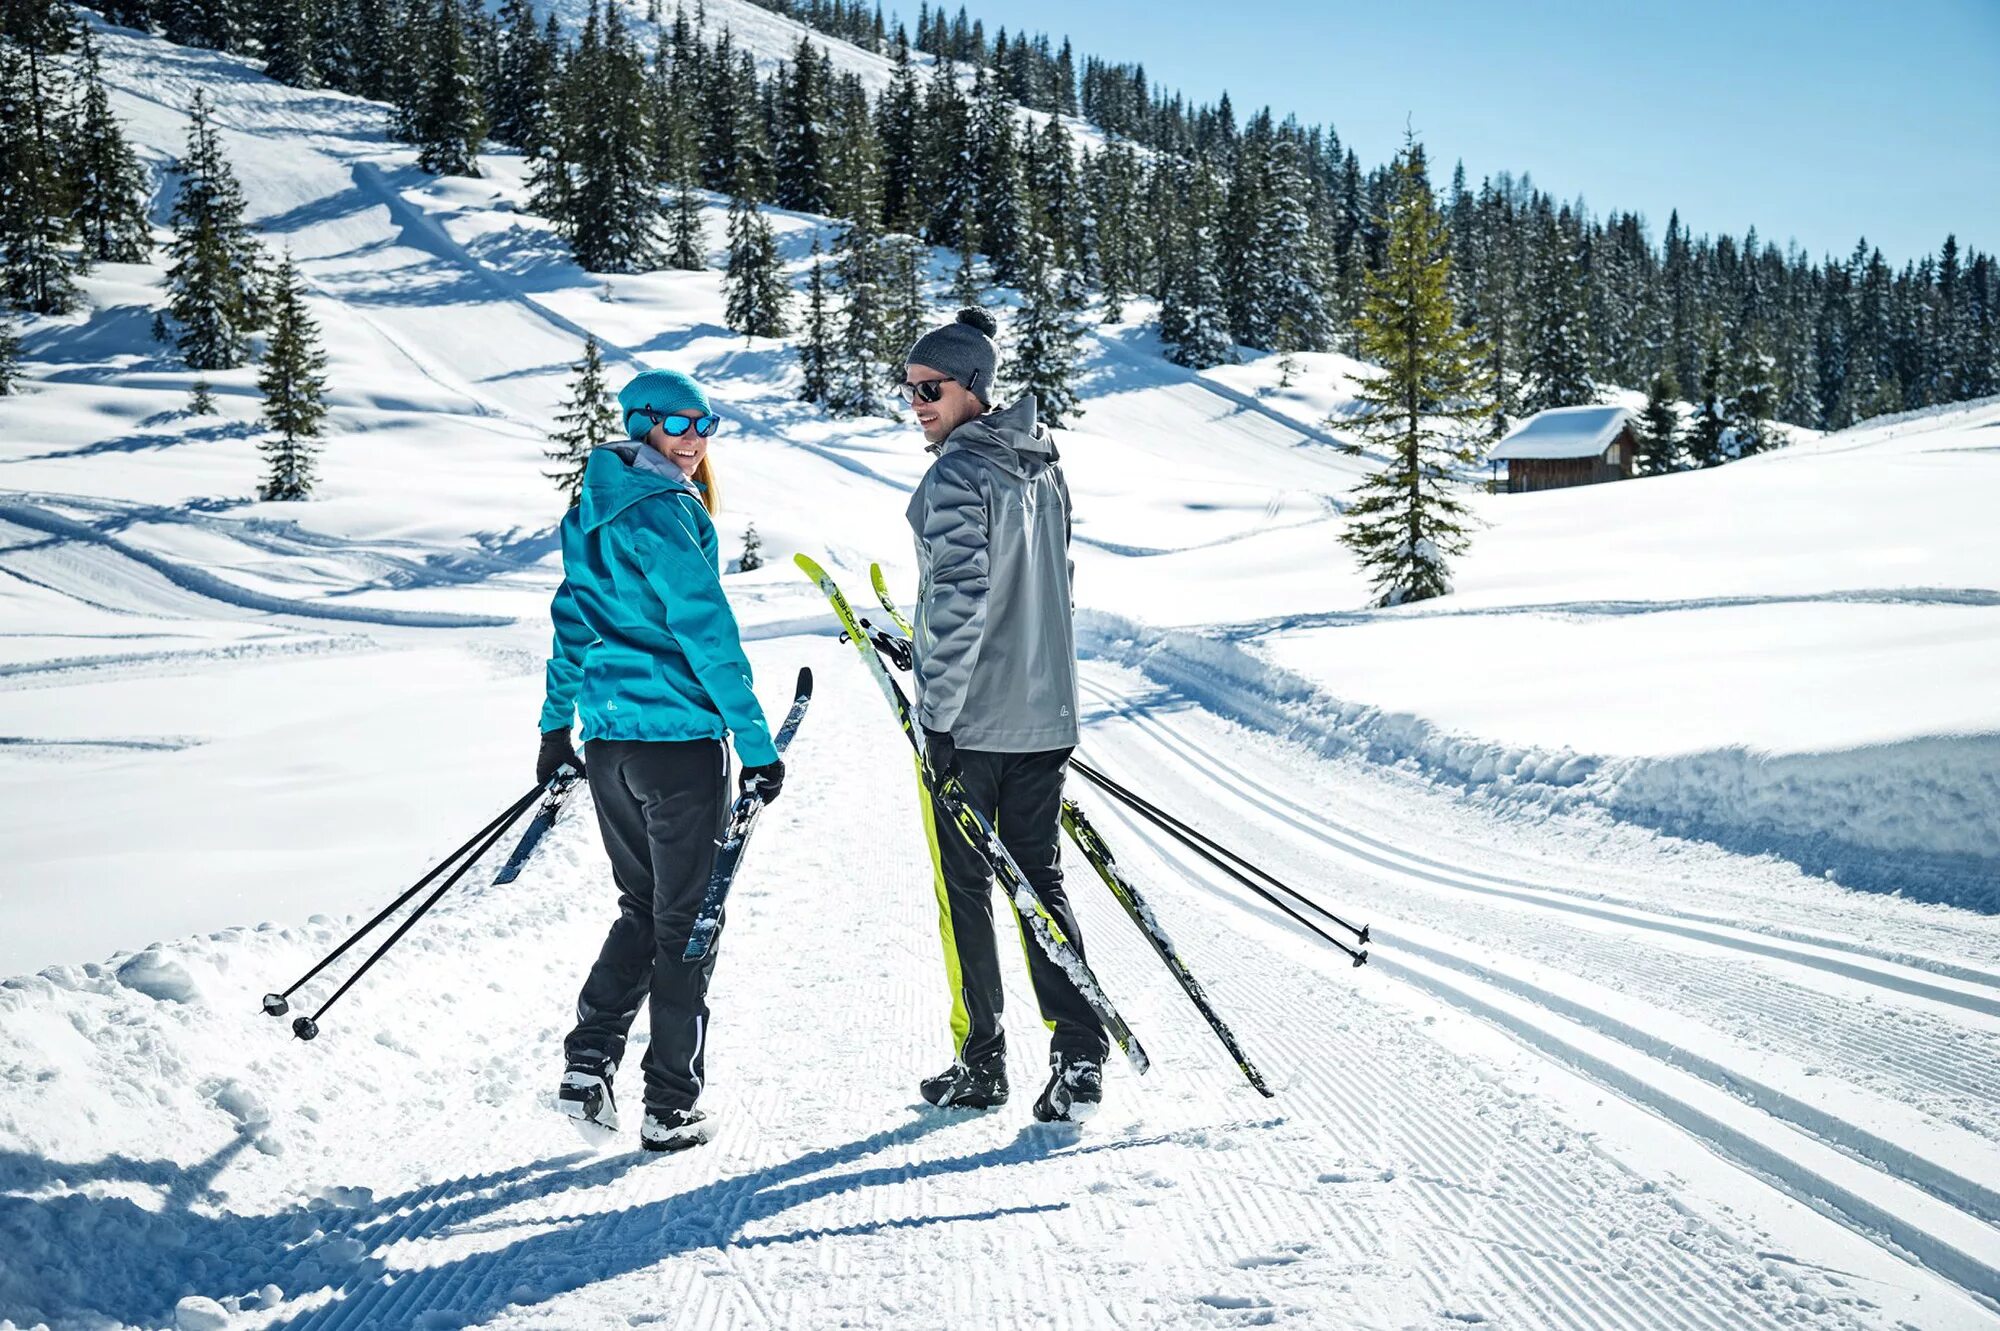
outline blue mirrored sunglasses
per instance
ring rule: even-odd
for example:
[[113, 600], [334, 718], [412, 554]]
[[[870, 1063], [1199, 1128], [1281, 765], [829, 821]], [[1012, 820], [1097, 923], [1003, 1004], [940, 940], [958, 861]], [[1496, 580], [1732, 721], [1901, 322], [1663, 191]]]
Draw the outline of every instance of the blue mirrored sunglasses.
[[633, 410], [656, 426], [661, 426], [669, 436], [677, 438], [685, 434], [691, 426], [699, 436], [705, 438], [713, 436], [719, 427], [721, 417], [712, 413], [696, 418], [679, 415], [667, 415], [643, 408]]

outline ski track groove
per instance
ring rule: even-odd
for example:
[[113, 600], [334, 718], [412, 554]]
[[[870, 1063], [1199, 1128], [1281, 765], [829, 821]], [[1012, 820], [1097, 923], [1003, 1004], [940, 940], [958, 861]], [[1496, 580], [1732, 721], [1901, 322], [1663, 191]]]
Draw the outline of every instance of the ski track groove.
[[[1829, 972], [1883, 987], [1992, 1015], [2000, 1015], [2000, 998], [1963, 992], [1883, 970], [1735, 934], [1692, 927], [1687, 920], [1712, 921], [1607, 897], [1589, 889], [1552, 887], [1453, 865], [1406, 851], [1365, 833], [1335, 822], [1263, 785], [1215, 754], [1197, 750], [1187, 757], [1204, 765], [1219, 783], [1278, 821], [1287, 822], [1351, 856], [1401, 876], [1634, 927], [1653, 929]], [[1942, 959], [1909, 956], [1856, 940], [1792, 933], [1793, 940], [2000, 990], [2000, 974]], [[1081, 686], [1170, 748], [1187, 741], [1122, 698], [1086, 678]], [[1745, 931], [1788, 937], [1766, 928], [1762, 921], [1714, 922]]]
[[[1769, 1163], [1751, 1163], [1767, 1155], [1769, 1149], [1674, 1099], [1671, 1092], [1634, 1093], [1638, 1084], [1621, 1075], [1609, 1083], [1616, 1091], [1660, 1111], [1675, 1103], [1681, 1111], [1667, 1116], [1717, 1147], [1725, 1157], [1800, 1197], [1817, 1209], [1871, 1239], [1882, 1233], [1898, 1234], [1899, 1250], [1911, 1250], [1926, 1265], [1971, 1290], [1993, 1283], [1990, 1265], [1982, 1267], [1974, 1257], [1944, 1241], [1933, 1241], [1925, 1230], [1912, 1232], [1910, 1222], [1894, 1220], [1871, 1200], [1863, 1198], [1822, 1177], [1820, 1192], [1802, 1191], [1775, 1173]], [[1385, 957], [1379, 967], [1484, 1020], [1495, 1021], [1497, 1011], [1472, 999], [1463, 989], [1417, 974]], [[1181, 862], [1183, 869], [1199, 879], [1201, 872], [1191, 857], [1182, 855], [1178, 846], [1167, 849], [1164, 836], [1147, 826], [1138, 826], [1134, 816], [1121, 816], [1118, 820], [1156, 854]], [[1602, 1081], [1608, 1068], [1581, 1054], [1561, 1036], [1555, 1036], [1562, 1048], [1541, 1045], [1542, 1050]], [[1492, 983], [1494, 978], [1475, 965], [1464, 963], [1456, 967], [1482, 983]], [[1164, 728], [1146, 718], [1135, 718], [1151, 739], [1160, 740], [1155, 731]], [[1276, 928], [1295, 929], [1289, 922], [1278, 921], [1275, 915], [1249, 908], [1264, 915]], [[1526, 1034], [1517, 1023], [1500, 1019], [1497, 1024], [1519, 1036]], [[1616, 1032], [1604, 1030], [1600, 1022], [1585, 1026], [1596, 1034], [1619, 1038]], [[1653, 1056], [1641, 1045], [1635, 1045], [1639, 1052]], [[1970, 1185], [1975, 1194], [1982, 1191], [1977, 1184]], [[1890, 1177], [1900, 1177], [1892, 1171], [1883, 1170]], [[1521, 995], [1536, 1003], [1534, 995]], [[1182, 753], [1183, 761], [1194, 761]], [[1881, 1162], [1869, 1161], [1879, 1169]], [[1204, 754], [1203, 761], [1214, 761]]]
[[[1753, 1048], [1781, 1048], [1809, 1035], [1808, 1065], [1838, 1064], [1849, 1082], [1906, 1103], [1943, 1121], [1985, 1119], [1984, 1136], [2000, 1140], [2000, 1032], [1951, 1025], [1929, 1011], [1859, 1005], [1780, 977], [1717, 963], [1711, 958], [1669, 952], [1648, 940], [1609, 936], [1548, 917], [1454, 902], [1451, 916], [1423, 915], [1426, 926], [1466, 933], [1468, 925], [1483, 921], [1496, 935], [1538, 940], [1567, 963], [1587, 959], [1592, 965], [1572, 972], [1626, 994], [1636, 981], [1646, 983], [1650, 1000], [1670, 1007], [1699, 992]], [[1156, 726], [1141, 720], [1140, 729], [1187, 764], [1217, 763], [1212, 755], [1159, 734]], [[1882, 1086], [1881, 1068], [1902, 1069], [1950, 1100], [1938, 1106], [1908, 1093], [1923, 1088], [1909, 1084]], [[1341, 841], [1287, 814], [1272, 815], [1310, 837], [1344, 850]], [[1251, 807], [1271, 812], [1260, 795], [1237, 787], [1233, 792]], [[1390, 898], [1407, 915], [1410, 902]], [[1428, 886], [1432, 877], [1420, 874], [1415, 881]]]

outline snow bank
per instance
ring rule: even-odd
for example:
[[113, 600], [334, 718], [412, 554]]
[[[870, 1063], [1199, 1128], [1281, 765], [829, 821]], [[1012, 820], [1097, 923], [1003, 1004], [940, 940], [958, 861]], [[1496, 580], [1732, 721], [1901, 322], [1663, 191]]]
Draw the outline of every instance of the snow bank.
[[1616, 757], [1497, 743], [1445, 730], [1422, 717], [1334, 697], [1304, 677], [1261, 660], [1240, 647], [1193, 631], [1153, 629], [1113, 614], [1084, 610], [1077, 619], [1080, 651], [1130, 666], [1225, 715], [1329, 753], [1348, 753], [1415, 771], [1526, 815], [1588, 808], [1675, 835], [1705, 839], [1740, 853], [1777, 855], [1841, 885], [2000, 913], [2000, 844], [1993, 833], [2000, 807], [2000, 734], [1941, 735], [1820, 753], [1767, 753], [1740, 746], [1662, 757]]

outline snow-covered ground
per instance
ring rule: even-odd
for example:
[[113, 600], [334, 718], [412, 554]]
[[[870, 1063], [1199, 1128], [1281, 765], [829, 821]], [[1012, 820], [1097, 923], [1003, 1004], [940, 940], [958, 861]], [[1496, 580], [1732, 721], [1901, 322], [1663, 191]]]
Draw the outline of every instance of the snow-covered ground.
[[[790, 354], [723, 330], [716, 273], [587, 278], [521, 207], [520, 163], [501, 156], [480, 181], [425, 178], [362, 102], [268, 85], [245, 62], [110, 33], [103, 44], [116, 107], [151, 162], [178, 151], [192, 88], [210, 86], [258, 228], [301, 261], [332, 360], [332, 430], [311, 504], [256, 503], [254, 370], [215, 375], [220, 418], [181, 415], [190, 376], [147, 340], [158, 266], [101, 269], [86, 312], [27, 330], [25, 394], [0, 400], [0, 967], [0, 1151], [0, 1327], [1174, 1326], [1687, 1328], [2000, 1326], [2000, 933], [1991, 924], [2000, 869], [2000, 539], [1994, 536], [1996, 402], [1845, 432], [1711, 473], [1477, 502], [1484, 529], [1450, 599], [1374, 613], [1336, 537], [1338, 508], [1366, 462], [1338, 451], [1350, 361], [1310, 356], [1288, 389], [1269, 359], [1190, 376], [1159, 359], [1139, 306], [1084, 346], [1086, 414], [1062, 441], [1077, 504], [1088, 757], [1337, 910], [1373, 923], [1373, 962], [1360, 970], [1144, 824], [1077, 790], [1279, 1094], [1257, 1097], [1088, 871], [1072, 874], [1094, 960], [1157, 1066], [1110, 1069], [1107, 1109], [1082, 1132], [1029, 1125], [1041, 1038], [1022, 975], [1008, 975], [1016, 1103], [967, 1118], [917, 1108], [914, 1083], [947, 1056], [947, 1002], [907, 758], [871, 686], [785, 554], [811, 551], [858, 593], [872, 558], [910, 589], [903, 495], [926, 461], [908, 423], [832, 421], [793, 399]], [[302, 1045], [256, 1007], [529, 782], [558, 503], [540, 449], [586, 330], [615, 367], [687, 367], [722, 402], [725, 553], [754, 520], [772, 564], [728, 579], [770, 707], [805, 663], [820, 690], [736, 898], [713, 993], [712, 1146], [668, 1160], [585, 1152], [545, 1105], [576, 986], [609, 914], [611, 888], [584, 797], [518, 883], [453, 894]], [[782, 56], [798, 29], [757, 10], [756, 52]], [[816, 219], [776, 215], [783, 252], [802, 262]]]

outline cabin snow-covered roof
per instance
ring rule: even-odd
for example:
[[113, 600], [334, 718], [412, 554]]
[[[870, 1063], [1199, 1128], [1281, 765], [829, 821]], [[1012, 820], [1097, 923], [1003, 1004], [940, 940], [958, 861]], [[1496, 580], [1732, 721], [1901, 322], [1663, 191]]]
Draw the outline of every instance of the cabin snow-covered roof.
[[1585, 458], [1603, 454], [1631, 418], [1631, 412], [1625, 407], [1597, 405], [1548, 409], [1536, 414], [1509, 433], [1488, 455], [1492, 460]]

